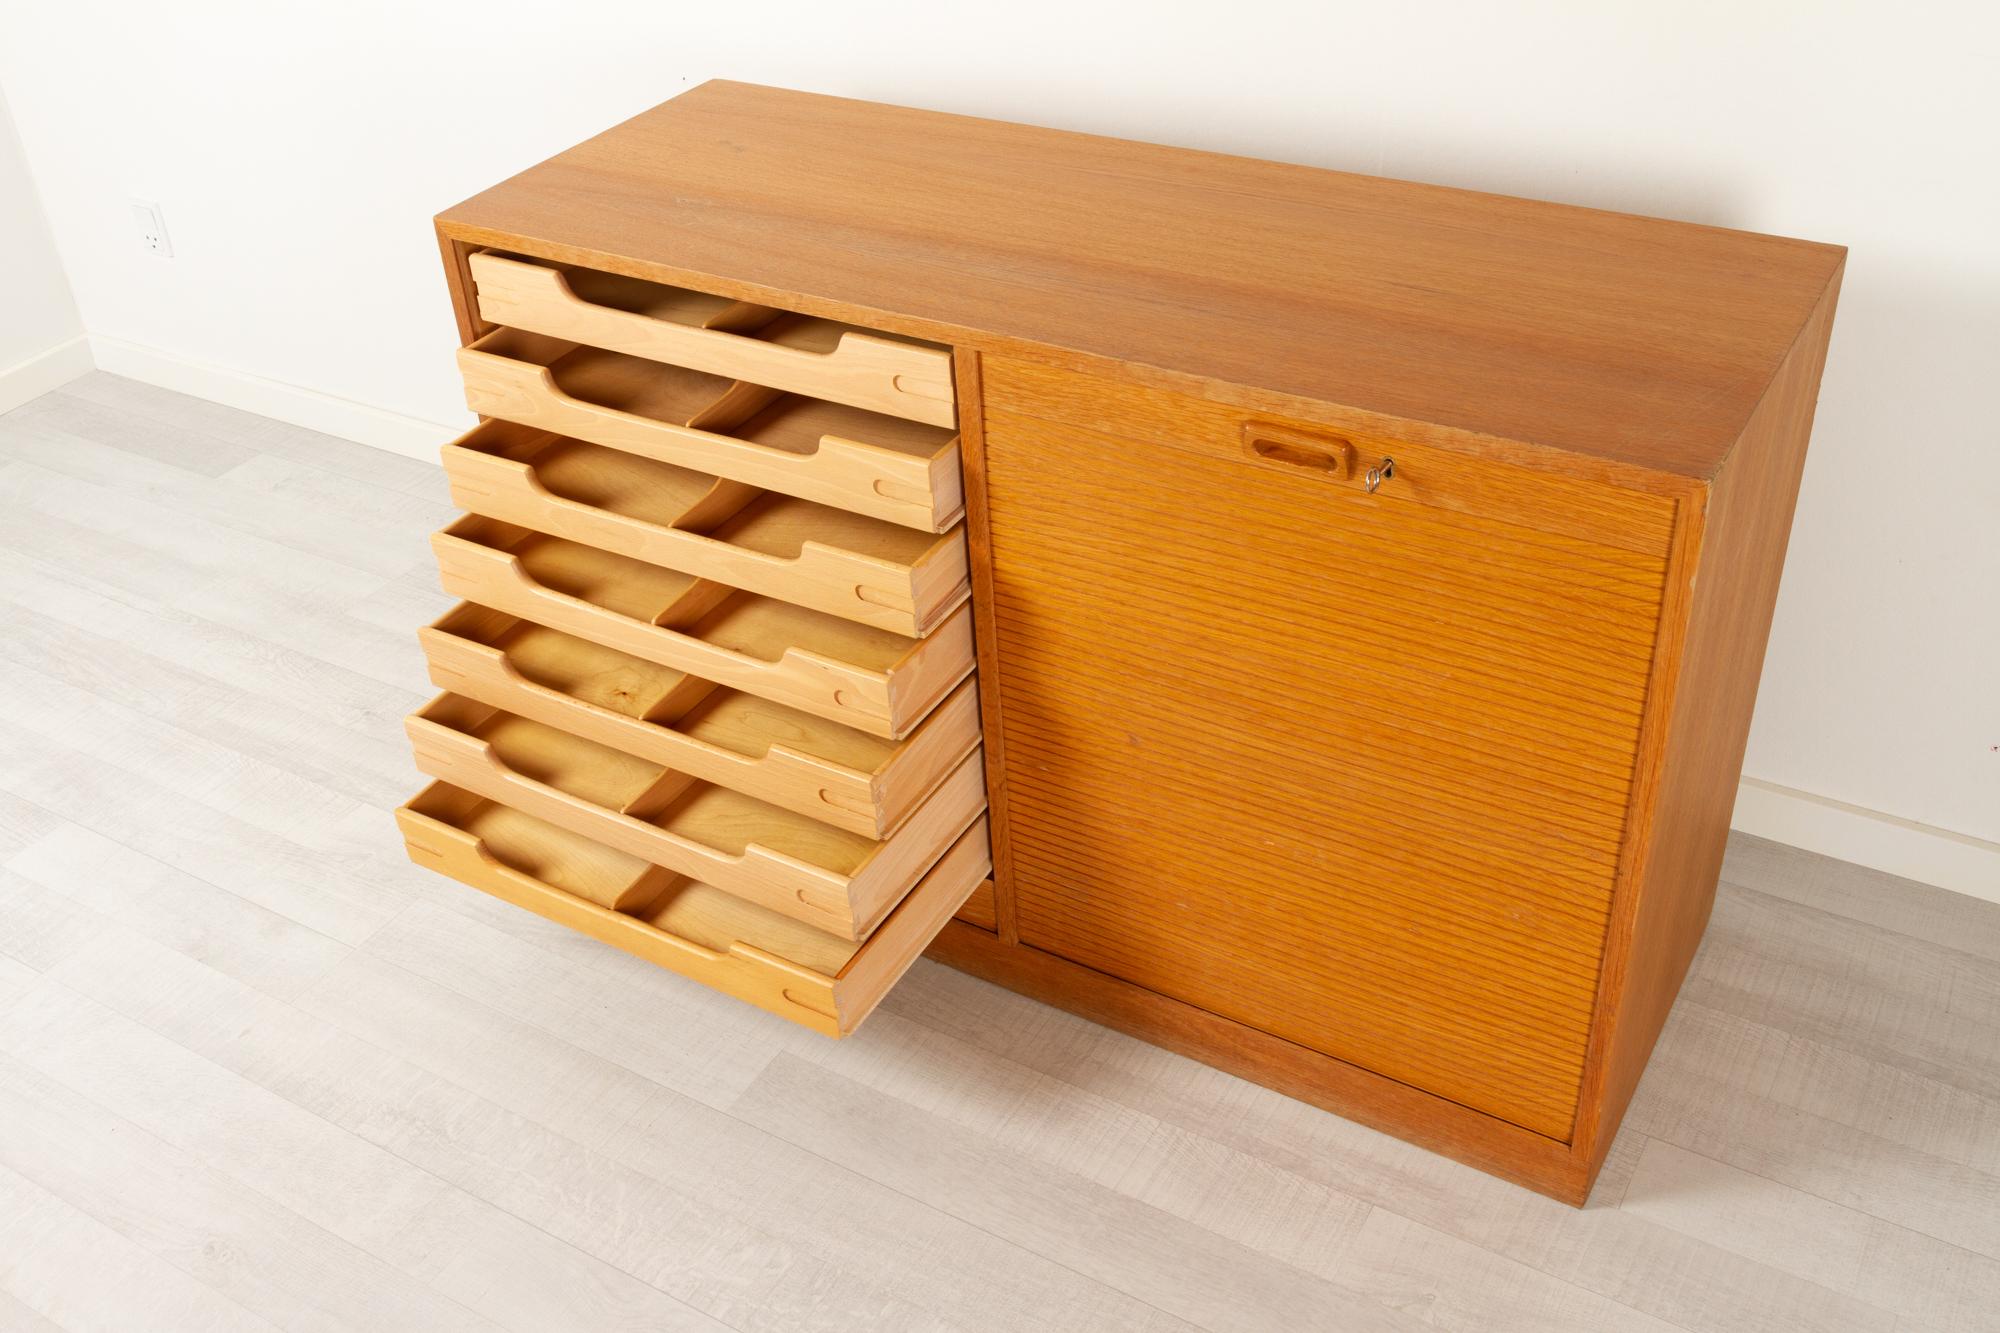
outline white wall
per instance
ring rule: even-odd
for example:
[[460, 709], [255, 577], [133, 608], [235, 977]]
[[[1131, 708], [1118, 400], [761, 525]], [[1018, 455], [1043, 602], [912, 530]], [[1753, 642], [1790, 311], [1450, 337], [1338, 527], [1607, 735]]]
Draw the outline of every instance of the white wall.
[[[169, 377], [177, 357], [438, 423], [461, 419], [449, 354], [453, 341], [429, 214], [696, 81], [723, 76], [1842, 242], [1853, 248], [1749, 760], [1753, 783], [1738, 820], [1870, 859], [1872, 811], [2000, 842], [2000, 445], [1989, 400], [2000, 353], [2000, 202], [1992, 148], [2000, 113], [1990, 55], [2000, 37], [1993, 7], [1760, 3], [1384, 5], [1373, 3], [1083, 5], [1078, 3], [668, 5], [656, 1], [326, 6], [308, 23], [287, 6], [196, 0], [144, 9], [73, 1], [15, 9], [0, 68], [84, 315], [106, 364]], [[161, 201], [179, 257], [161, 264], [138, 249], [124, 202], [133, 193]], [[1976, 856], [1932, 876], [2000, 892], [1997, 850], [1961, 841]], [[418, 448], [429, 428], [361, 414], [352, 430]]]
[[82, 341], [83, 327], [60, 263], [4, 96], [0, 96], [0, 412], [5, 412], [90, 367], [88, 350]]

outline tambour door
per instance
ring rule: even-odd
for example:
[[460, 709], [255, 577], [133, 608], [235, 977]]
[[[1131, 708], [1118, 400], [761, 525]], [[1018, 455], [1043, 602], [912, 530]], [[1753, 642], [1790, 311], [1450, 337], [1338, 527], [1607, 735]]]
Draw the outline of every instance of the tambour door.
[[1673, 502], [1478, 460], [1247, 419], [1235, 409], [988, 359], [983, 447], [997, 677], [1012, 893], [1020, 941], [1562, 1140], [1571, 1134], [1659, 615]]

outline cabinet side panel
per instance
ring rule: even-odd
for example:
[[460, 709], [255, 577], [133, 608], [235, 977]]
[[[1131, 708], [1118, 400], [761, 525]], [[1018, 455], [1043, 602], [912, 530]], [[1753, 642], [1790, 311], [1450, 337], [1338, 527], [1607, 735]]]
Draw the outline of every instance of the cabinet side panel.
[[468, 265], [468, 258], [477, 247], [453, 238], [440, 224], [435, 230], [462, 346], [468, 345], [491, 329], [477, 314], [475, 287]]
[[1633, 909], [1617, 915], [1607, 949], [1604, 997], [1575, 1137], [1576, 1150], [1596, 1171], [1609, 1147], [1699, 943], [1713, 902], [1740, 775], [1841, 277], [1836, 273], [1708, 495], [1700, 523], [1683, 653], [1673, 680], [1653, 810], [1636, 859]]

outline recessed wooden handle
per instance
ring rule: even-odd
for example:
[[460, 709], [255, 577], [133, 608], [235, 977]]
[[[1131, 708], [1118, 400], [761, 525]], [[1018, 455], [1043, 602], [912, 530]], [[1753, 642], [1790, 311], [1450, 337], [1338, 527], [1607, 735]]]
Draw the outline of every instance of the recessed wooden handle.
[[1352, 474], [1355, 457], [1354, 445], [1342, 437], [1314, 435], [1287, 427], [1251, 421], [1244, 424], [1242, 432], [1247, 452], [1260, 459], [1320, 473], [1334, 479], [1346, 479]]

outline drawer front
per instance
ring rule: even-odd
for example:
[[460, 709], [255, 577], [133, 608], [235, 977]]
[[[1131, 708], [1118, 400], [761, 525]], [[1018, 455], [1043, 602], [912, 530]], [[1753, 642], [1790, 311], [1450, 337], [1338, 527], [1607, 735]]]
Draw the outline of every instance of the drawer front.
[[[1052, 410], [1046, 397], [1011, 398], [1004, 365], [988, 378], [984, 436], [994, 575], [999, 693], [1013, 886], [1022, 941], [1562, 1140], [1570, 1135], [1660, 610], [1665, 562], [1642, 523], [1615, 543], [1518, 524], [1513, 495], [1490, 496], [1480, 477], [1445, 476], [1429, 456], [1413, 471], [1450, 505], [1392, 496], [1400, 470], [1374, 492], [1308, 466], [1251, 455], [1236, 417], [1221, 441], [1192, 429], [1207, 404], [1166, 413], [1191, 440], [1156, 441], [1144, 416], [1124, 436], [1022, 412]], [[1629, 498], [1617, 492], [1540, 510], [1542, 521], [1607, 525]], [[1664, 534], [1672, 519], [1637, 507]]]
[[839, 1037], [853, 1031], [959, 907], [983, 884], [990, 867], [983, 817], [954, 842], [866, 942], [859, 944], [821, 932], [707, 884], [676, 875], [445, 783], [429, 787], [397, 813], [411, 861], [825, 1035]]
[[946, 428], [956, 420], [950, 350], [938, 345], [860, 329], [831, 320], [796, 315], [612, 274], [479, 252], [468, 260], [481, 317], [490, 322]]
[[663, 868], [696, 878], [846, 939], [864, 939], [934, 861], [986, 807], [978, 753], [967, 758], [902, 827], [885, 840], [874, 841], [460, 696], [445, 694], [408, 719], [407, 727], [420, 771]]
[[444, 589], [451, 595], [891, 739], [903, 739], [974, 669], [970, 608], [964, 605], [923, 640], [908, 639], [769, 598], [746, 594], [591, 547], [478, 517], [461, 520], [432, 538]]
[[912, 637], [926, 634], [970, 596], [963, 525], [941, 536], [802, 500], [496, 419], [476, 428], [441, 451], [454, 503], [472, 512]]
[[980, 742], [977, 686], [967, 679], [902, 742], [889, 741], [484, 607], [462, 604], [419, 634], [432, 680], [438, 687], [709, 782], [716, 783], [870, 838], [882, 839], [895, 831]]
[[471, 411], [924, 530], [942, 532], [959, 522], [963, 506], [957, 435], [947, 428], [928, 426], [749, 384], [503, 327], [460, 350], [458, 360]]
[[431, 676], [446, 692], [406, 723], [419, 768], [439, 782], [401, 814], [413, 859], [830, 1035], [850, 1031], [988, 874], [985, 785], [950, 349], [602, 272], [480, 253], [468, 261], [475, 311], [496, 326], [458, 354], [471, 407], [489, 419], [441, 450], [454, 500], [468, 515], [432, 538], [444, 589], [466, 600], [420, 634]]

